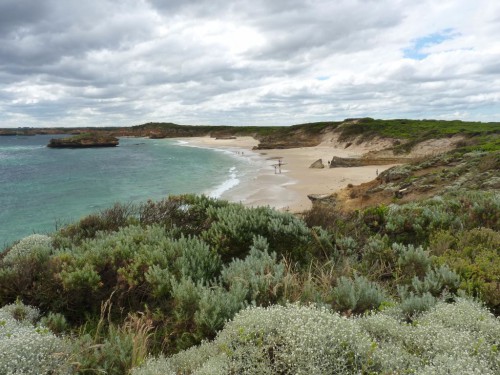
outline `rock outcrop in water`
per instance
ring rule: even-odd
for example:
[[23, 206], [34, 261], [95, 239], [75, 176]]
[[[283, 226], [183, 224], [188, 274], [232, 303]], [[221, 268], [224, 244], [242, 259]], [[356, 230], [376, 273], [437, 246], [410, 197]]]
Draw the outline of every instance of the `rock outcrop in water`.
[[119, 142], [118, 138], [112, 136], [101, 134], [81, 134], [72, 137], [55, 139], [51, 139], [47, 147], [54, 148], [86, 148], [109, 147], [113, 147], [118, 146]]

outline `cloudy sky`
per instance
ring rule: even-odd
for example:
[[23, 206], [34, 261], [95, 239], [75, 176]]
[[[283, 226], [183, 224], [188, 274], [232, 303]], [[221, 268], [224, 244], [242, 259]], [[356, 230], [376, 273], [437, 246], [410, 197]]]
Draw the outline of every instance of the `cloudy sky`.
[[182, 124], [279, 125], [367, 116], [378, 118], [431, 118], [500, 121], [500, 1], [493, 0], [126, 0], [0, 0], [0, 127], [37, 126], [126, 126], [152, 121], [176, 122]]

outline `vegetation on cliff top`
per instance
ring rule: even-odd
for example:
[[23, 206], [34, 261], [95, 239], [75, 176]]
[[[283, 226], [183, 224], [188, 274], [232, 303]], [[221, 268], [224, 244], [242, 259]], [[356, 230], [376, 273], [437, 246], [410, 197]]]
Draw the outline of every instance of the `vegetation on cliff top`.
[[[406, 119], [380, 120], [369, 118], [360, 118], [334, 122], [321, 122], [300, 124], [291, 126], [219, 126], [197, 125], [180, 125], [172, 123], [149, 123], [128, 127], [84, 128], [23, 128], [22, 133], [26, 135], [31, 134], [61, 134], [74, 132], [85, 133], [98, 133], [116, 136], [139, 136], [163, 138], [168, 137], [182, 137], [205, 136], [219, 137], [230, 136], [251, 136], [260, 141], [259, 148], [284, 148], [313, 146], [319, 143], [323, 134], [334, 131], [338, 133], [340, 141], [348, 141], [356, 139], [360, 142], [378, 137], [399, 140], [400, 144], [395, 146], [395, 151], [408, 152], [416, 144], [425, 140], [460, 135], [466, 138], [464, 146], [474, 149], [480, 149], [486, 151], [500, 150], [500, 123], [496, 122], [485, 123], [479, 122], [432, 120], [410, 120]], [[12, 129], [0, 129], [0, 135], [14, 134]]]

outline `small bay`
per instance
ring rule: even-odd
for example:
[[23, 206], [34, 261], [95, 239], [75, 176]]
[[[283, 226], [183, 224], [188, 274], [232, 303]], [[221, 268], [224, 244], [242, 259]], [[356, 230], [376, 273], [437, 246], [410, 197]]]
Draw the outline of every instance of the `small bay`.
[[66, 149], [50, 149], [46, 147], [52, 135], [30, 136], [0, 136], [0, 248], [32, 233], [45, 233], [54, 231], [57, 225], [63, 225], [79, 219], [83, 216], [109, 207], [116, 202], [127, 203], [137, 203], [152, 199], [161, 199], [171, 195], [189, 193], [219, 196], [227, 189], [237, 184], [242, 176], [248, 173], [250, 166], [245, 160], [235, 157], [231, 152], [204, 148], [188, 147], [175, 140], [167, 139], [121, 138], [119, 147], [112, 148]]

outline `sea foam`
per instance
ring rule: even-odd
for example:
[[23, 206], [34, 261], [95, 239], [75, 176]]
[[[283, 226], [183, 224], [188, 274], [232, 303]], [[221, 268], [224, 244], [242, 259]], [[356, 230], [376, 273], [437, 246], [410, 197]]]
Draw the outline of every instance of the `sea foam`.
[[220, 198], [222, 195], [224, 193], [238, 185], [240, 183], [240, 179], [237, 176], [237, 171], [236, 167], [231, 167], [229, 170], [229, 178], [218, 186], [215, 189], [208, 193], [208, 196], [214, 198]]

